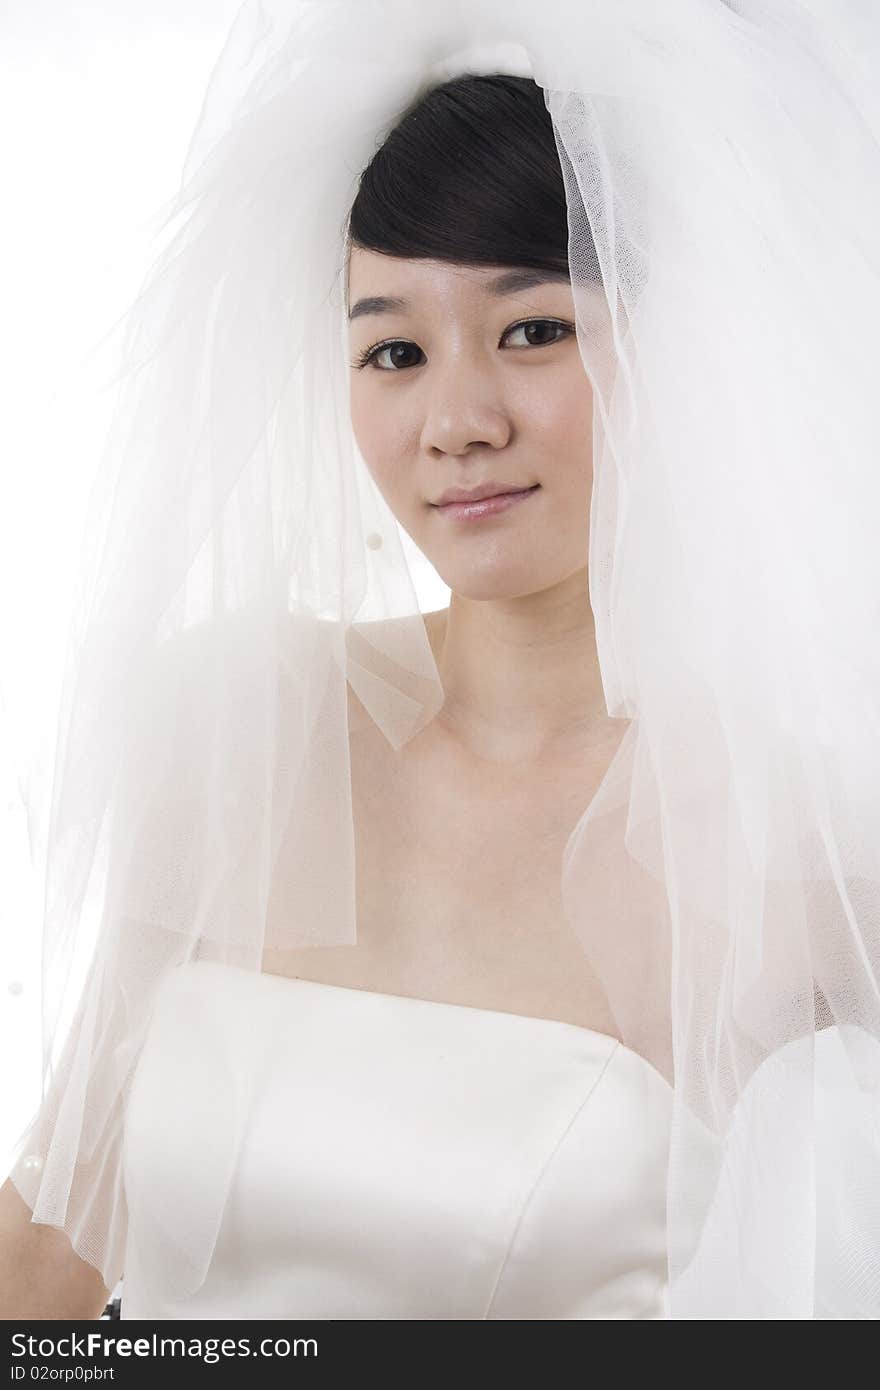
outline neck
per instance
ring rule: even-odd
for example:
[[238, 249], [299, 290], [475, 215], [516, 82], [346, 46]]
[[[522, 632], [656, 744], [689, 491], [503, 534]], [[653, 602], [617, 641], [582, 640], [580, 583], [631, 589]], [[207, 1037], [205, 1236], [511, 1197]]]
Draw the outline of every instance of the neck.
[[469, 752], [498, 764], [527, 764], [590, 750], [620, 730], [620, 721], [608, 719], [596, 647], [594, 620], [589, 600], [586, 568], [551, 589], [510, 599], [475, 601], [453, 593], [448, 610], [433, 615], [429, 629], [446, 700], [437, 721]]

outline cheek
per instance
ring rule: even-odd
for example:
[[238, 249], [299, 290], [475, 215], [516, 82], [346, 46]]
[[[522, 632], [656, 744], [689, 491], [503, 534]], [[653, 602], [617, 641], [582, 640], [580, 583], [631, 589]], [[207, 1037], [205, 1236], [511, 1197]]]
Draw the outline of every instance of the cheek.
[[592, 445], [593, 395], [589, 381], [579, 366], [561, 374], [551, 381], [549, 377], [544, 380], [525, 408], [528, 413], [522, 416], [526, 428], [536, 440], [540, 438], [540, 454], [547, 472], [546, 482], [561, 494], [580, 495], [592, 483]]
[[564, 423], [565, 436], [568, 443], [568, 458], [574, 475], [579, 481], [579, 490], [589, 490], [592, 485], [593, 471], [592, 467], [593, 399], [589, 384], [579, 379], [576, 387], [569, 393]]
[[383, 410], [375, 392], [354, 384], [351, 391], [350, 414], [353, 434], [359, 450], [369, 471], [382, 491], [391, 485], [395, 470], [394, 465], [400, 446], [387, 410]]

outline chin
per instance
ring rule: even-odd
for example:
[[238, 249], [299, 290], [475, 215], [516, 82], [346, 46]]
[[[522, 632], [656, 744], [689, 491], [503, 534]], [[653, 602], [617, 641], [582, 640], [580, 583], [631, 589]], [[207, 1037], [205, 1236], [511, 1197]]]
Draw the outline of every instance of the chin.
[[554, 578], [546, 579], [535, 576], [504, 574], [496, 572], [471, 573], [460, 567], [442, 567], [432, 560], [437, 573], [450, 590], [461, 598], [473, 601], [497, 601], [521, 598], [553, 586], [558, 581]]

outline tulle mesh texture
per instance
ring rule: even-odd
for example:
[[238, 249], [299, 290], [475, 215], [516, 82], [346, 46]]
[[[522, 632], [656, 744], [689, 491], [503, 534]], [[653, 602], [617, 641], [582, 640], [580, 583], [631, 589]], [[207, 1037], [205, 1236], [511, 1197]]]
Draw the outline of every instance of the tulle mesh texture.
[[[392, 757], [434, 716], [444, 697], [396, 525], [369, 477], [350, 433], [342, 284], [346, 211], [374, 147], [420, 90], [461, 70], [530, 72], [545, 91], [566, 188], [579, 349], [594, 393], [590, 584], [608, 712], [631, 723], [598, 792], [588, 799], [559, 866], [566, 911], [606, 991], [623, 1041], [675, 1082], [668, 1180], [669, 1317], [875, 1318], [880, 1310], [880, 1072], [877, 578], [874, 327], [880, 316], [880, 17], [860, 3], [603, 0], [482, 0], [434, 5], [320, 2], [245, 5], [217, 65], [168, 220], [169, 238], [123, 328], [118, 408], [92, 504], [69, 656], [48, 828], [44, 971], [46, 1086], [12, 1177], [38, 1219], [62, 1226], [111, 1288], [123, 1271], [127, 1213], [120, 1153], [125, 1107], [157, 984], [174, 964], [205, 955], [258, 970], [293, 947], [357, 941], [351, 734], [358, 719], [376, 724]], [[153, 1254], [178, 1290], [195, 1289], [207, 1273], [245, 1118], [232, 1101], [221, 1117], [201, 1205]]]

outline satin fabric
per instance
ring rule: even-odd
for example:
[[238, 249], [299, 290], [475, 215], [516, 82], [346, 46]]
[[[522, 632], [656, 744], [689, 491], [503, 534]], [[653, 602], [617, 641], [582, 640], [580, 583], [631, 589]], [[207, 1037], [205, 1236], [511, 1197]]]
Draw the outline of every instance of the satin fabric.
[[[129, 1214], [121, 1313], [122, 1318], [510, 1319], [661, 1318], [666, 1315], [665, 1189], [673, 1089], [652, 1065], [611, 1036], [563, 1022], [251, 972], [199, 960], [170, 971], [157, 995], [126, 1112], [123, 1168]], [[179, 1265], [193, 1221], [210, 1208], [213, 1183], [229, 1182], [229, 1195], [200, 1287], [188, 1293], [193, 1275]]]

